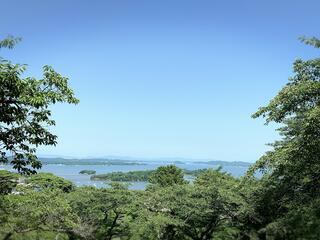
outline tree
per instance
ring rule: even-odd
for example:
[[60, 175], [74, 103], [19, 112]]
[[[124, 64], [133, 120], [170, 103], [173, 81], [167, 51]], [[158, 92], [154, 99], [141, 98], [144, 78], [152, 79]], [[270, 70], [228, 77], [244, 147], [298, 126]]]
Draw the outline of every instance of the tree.
[[130, 210], [129, 207], [134, 198], [134, 192], [118, 185], [110, 189], [99, 189], [91, 187], [84, 187], [78, 188], [74, 191], [68, 194], [67, 199], [74, 212], [80, 219], [80, 224], [78, 228], [73, 231], [78, 232], [87, 239], [105, 239], [110, 240], [115, 238], [113, 237], [120, 237], [127, 234], [128, 230], [125, 221]]
[[[316, 228], [314, 219], [320, 219], [320, 213], [316, 203], [320, 198], [320, 154], [320, 57], [305, 61], [301, 59], [296, 60], [293, 65], [294, 75], [283, 89], [272, 99], [268, 105], [259, 109], [253, 116], [254, 118], [262, 116], [266, 118], [266, 123], [273, 122], [282, 124], [278, 130], [282, 138], [271, 145], [273, 149], [265, 154], [249, 171], [249, 177], [259, 170], [264, 174], [259, 185], [252, 193], [250, 198], [258, 217], [255, 226], [261, 237], [273, 237], [279, 239], [296, 239], [303, 232], [308, 232], [311, 238], [320, 238], [320, 231]], [[317, 48], [320, 48], [320, 40], [315, 38], [307, 39], [302, 37], [302, 41]]]
[[[60, 102], [65, 102], [75, 104], [79, 102], [68, 85], [68, 78], [62, 76], [49, 66], [43, 66], [43, 79], [38, 79], [31, 77], [22, 77], [26, 69], [26, 65], [14, 64], [7, 60], [0, 58], [0, 161], [5, 163], [10, 162], [17, 171], [28, 174], [33, 173], [42, 166], [36, 155], [36, 148], [41, 145], [56, 145], [57, 141], [57, 136], [51, 133], [47, 128], [56, 124], [51, 117], [50, 105]], [[16, 43], [21, 40], [17, 38], [10, 37], [0, 41], [0, 49], [4, 47], [13, 48]]]
[[15, 188], [18, 183], [19, 176], [17, 175], [19, 174], [14, 173], [4, 170], [0, 170], [0, 195], [2, 194], [6, 194], [11, 193], [14, 188]]
[[50, 233], [54, 236], [58, 234], [68, 235], [70, 240], [74, 236], [81, 237], [78, 233], [74, 231], [78, 222], [78, 218], [72, 211], [62, 192], [56, 189], [47, 189], [41, 192], [33, 191], [26, 191], [22, 194], [16, 195], [7, 195], [3, 197], [3, 201], [5, 201], [4, 212], [6, 217], [4, 221], [0, 221], [0, 236], [3, 239], [33, 239], [32, 234], [36, 233], [37, 235], [41, 234], [39, 239], [52, 239], [55, 237], [47, 238], [43, 237]]
[[178, 168], [174, 165], [170, 165], [166, 166], [162, 166], [156, 169], [151, 175], [149, 179], [149, 182], [153, 184], [161, 187], [165, 187], [175, 185], [179, 185], [186, 184], [186, 182], [184, 179], [184, 174], [182, 170]]
[[237, 225], [234, 223], [238, 215], [238, 210], [242, 204], [242, 199], [237, 190], [237, 185], [238, 181], [231, 176], [218, 170], [209, 169], [199, 175], [193, 184], [178, 184], [165, 187], [156, 187], [148, 189], [142, 196], [138, 203], [139, 208], [136, 210], [137, 214], [133, 214], [133, 218], [131, 226], [132, 239], [158, 239], [164, 240], [185, 239], [196, 240], [219, 239], [232, 239], [236, 238], [238, 231]]
[[34, 189], [38, 190], [51, 189], [59, 189], [63, 191], [64, 192], [68, 192], [72, 191], [75, 187], [73, 183], [72, 182], [61, 177], [55, 176], [54, 174], [50, 173], [37, 173], [39, 174], [29, 176], [25, 179], [27, 183], [32, 185]]

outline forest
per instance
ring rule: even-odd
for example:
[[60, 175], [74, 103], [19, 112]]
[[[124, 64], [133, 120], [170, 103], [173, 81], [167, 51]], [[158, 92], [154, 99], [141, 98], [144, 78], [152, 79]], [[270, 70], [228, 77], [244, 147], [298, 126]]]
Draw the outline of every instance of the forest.
[[[155, 170], [142, 170], [140, 171], [119, 172], [114, 172], [103, 174], [98, 174], [92, 173], [93, 175], [89, 178], [92, 180], [97, 180], [121, 182], [143, 181], [149, 181], [150, 177], [151, 179], [155, 173]], [[184, 176], [190, 176], [192, 177], [197, 176], [206, 171], [206, 169], [189, 170], [183, 169], [182, 170]], [[160, 166], [159, 170], [162, 169]], [[221, 169], [223, 168], [219, 168], [217, 169]]]
[[[127, 185], [117, 182], [110, 183], [111, 188], [76, 187], [72, 182], [49, 173], [36, 173], [42, 164], [36, 154], [36, 147], [43, 145], [55, 145], [57, 136], [50, 132], [46, 127], [55, 125], [48, 107], [58, 102], [74, 104], [79, 102], [68, 85], [68, 78], [62, 76], [49, 66], [44, 66], [42, 78], [25, 77], [26, 66], [12, 63], [2, 58], [0, 64], [0, 144], [1, 162], [11, 164], [16, 172], [0, 170], [0, 238], [4, 240], [15, 239], [100, 239], [165, 240], [184, 239], [188, 240], [229, 239], [320, 239], [320, 58], [306, 60], [298, 59], [293, 63], [293, 75], [287, 83], [267, 105], [258, 109], [253, 118], [264, 117], [266, 124], [277, 123], [281, 139], [271, 144], [272, 148], [251, 166], [246, 175], [240, 178], [235, 178], [221, 169], [207, 169], [197, 173], [194, 181], [190, 183], [184, 180], [185, 172], [174, 165], [160, 167], [152, 172], [148, 178], [149, 185], [146, 190], [129, 190]], [[10, 37], [0, 41], [0, 48], [13, 48], [21, 39]], [[320, 49], [320, 40], [316, 38], [301, 38], [301, 42]], [[146, 180], [145, 174], [139, 174], [139, 178]], [[256, 178], [256, 172], [262, 175]]]

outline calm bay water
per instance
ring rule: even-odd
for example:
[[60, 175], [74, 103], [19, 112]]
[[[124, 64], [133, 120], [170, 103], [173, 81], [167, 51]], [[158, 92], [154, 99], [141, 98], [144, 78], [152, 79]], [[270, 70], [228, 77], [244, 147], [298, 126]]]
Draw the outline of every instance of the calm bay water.
[[[100, 174], [120, 171], [124, 172], [142, 170], [151, 170], [155, 169], [160, 166], [168, 164], [163, 162], [142, 162], [142, 165], [74, 165], [52, 164], [43, 165], [42, 169], [38, 172], [49, 172], [72, 181], [78, 186], [86, 186], [105, 187], [108, 185], [103, 181], [91, 181], [89, 175], [78, 174], [82, 170], [95, 170], [96, 174]], [[174, 164], [180, 168], [190, 170], [194, 170], [208, 168], [217, 168], [218, 166], [206, 164], [193, 163], [189, 162], [184, 164]], [[224, 166], [222, 170], [227, 172], [231, 174], [236, 177], [239, 177], [245, 174], [247, 167], [235, 166]], [[130, 189], [140, 190], [145, 189], [147, 182], [130, 182]], [[11, 167], [7, 166], [0, 166], [0, 169], [4, 169], [11, 170]]]

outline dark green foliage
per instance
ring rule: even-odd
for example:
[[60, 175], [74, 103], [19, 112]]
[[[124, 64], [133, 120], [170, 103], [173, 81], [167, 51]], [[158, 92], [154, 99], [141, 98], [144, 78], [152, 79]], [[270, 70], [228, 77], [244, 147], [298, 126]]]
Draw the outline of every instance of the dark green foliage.
[[[155, 172], [155, 170], [141, 170], [143, 171], [139, 171], [119, 172], [114, 172], [103, 174], [99, 174], [91, 176], [91, 180], [115, 181], [122, 182], [143, 181], [149, 181], [149, 179]], [[186, 175], [197, 176], [206, 171], [206, 169], [188, 170], [183, 169], [182, 172]]]
[[96, 171], [94, 170], [83, 170], [78, 173], [81, 174], [92, 175], [96, 173]]
[[[29, 174], [34, 172], [41, 167], [41, 163], [37, 158], [36, 153], [36, 147], [43, 145], [56, 145], [57, 136], [48, 131], [48, 126], [55, 125], [55, 121], [51, 118], [51, 113], [49, 106], [59, 102], [78, 103], [78, 101], [74, 96], [73, 92], [68, 85], [68, 78], [62, 76], [49, 66], [43, 66], [43, 76], [40, 80], [32, 77], [23, 77], [26, 70], [26, 65], [14, 64], [1, 58], [0, 61], [0, 155], [0, 161], [5, 163], [10, 162], [17, 171]], [[0, 42], [0, 48], [5, 47], [12, 48], [20, 40], [11, 37]], [[10, 159], [7, 155], [10, 154]]]
[[152, 170], [145, 170], [143, 171], [139, 171], [119, 172], [115, 172], [103, 174], [94, 175], [89, 179], [94, 180], [98, 180], [117, 181], [129, 181], [127, 182], [134, 181], [148, 181], [150, 176], [154, 171]]
[[[250, 176], [259, 169], [264, 175], [258, 186], [249, 197], [257, 217], [254, 222], [254, 226], [261, 237], [280, 239], [319, 239], [319, 230], [316, 226], [319, 222], [319, 209], [315, 203], [320, 200], [320, 149], [320, 58], [308, 60], [297, 59], [294, 63], [294, 75], [288, 83], [268, 105], [259, 109], [259, 111], [252, 116], [257, 117], [261, 116], [265, 117], [267, 123], [271, 122], [282, 123], [278, 131], [283, 138], [270, 145], [274, 148], [265, 154], [249, 171]], [[320, 47], [318, 38], [302, 39], [306, 43], [316, 47]]]
[[2, 194], [6, 194], [11, 193], [14, 188], [15, 188], [18, 183], [19, 176], [17, 175], [19, 174], [14, 173], [4, 170], [0, 170], [0, 195]]
[[12, 49], [17, 43], [21, 41], [21, 38], [13, 37], [14, 36], [10, 36], [0, 41], [0, 48], [7, 48]]

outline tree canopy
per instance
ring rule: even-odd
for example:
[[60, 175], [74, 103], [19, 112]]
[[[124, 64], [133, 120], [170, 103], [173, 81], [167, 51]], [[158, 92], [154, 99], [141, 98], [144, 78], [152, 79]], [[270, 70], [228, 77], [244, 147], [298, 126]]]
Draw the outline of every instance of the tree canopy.
[[[280, 123], [281, 127], [277, 130], [282, 138], [271, 145], [273, 149], [269, 151], [256, 162], [249, 171], [250, 177], [256, 171], [261, 170], [264, 174], [257, 190], [252, 192], [253, 205], [260, 216], [257, 225], [261, 234], [284, 239], [295, 239], [300, 235], [307, 239], [320, 238], [319, 228], [313, 227], [320, 222], [315, 219], [320, 219], [319, 208], [316, 203], [320, 200], [320, 99], [320, 57], [309, 60], [297, 59], [293, 64], [294, 76], [289, 81], [271, 101], [268, 105], [259, 109], [253, 116], [254, 118], [262, 116], [266, 119], [266, 123], [273, 122]], [[320, 47], [320, 41], [315, 38], [302, 38], [302, 41], [317, 48]]]
[[174, 165], [166, 165], [168, 166], [163, 166], [159, 167], [156, 171], [152, 172], [151, 176], [149, 178], [149, 182], [155, 185], [157, 185], [163, 187], [175, 185], [181, 185], [187, 183], [184, 179], [184, 175], [183, 170], [178, 168]]
[[[33, 173], [42, 166], [36, 155], [36, 148], [41, 145], [57, 145], [57, 136], [50, 132], [49, 127], [55, 125], [55, 121], [51, 117], [50, 105], [61, 102], [76, 104], [80, 101], [75, 97], [73, 92], [68, 85], [68, 78], [64, 77], [58, 73], [51, 67], [47, 65], [43, 67], [43, 77], [39, 79], [32, 77], [24, 77], [27, 65], [15, 64], [0, 57], [0, 161], [5, 163], [10, 162], [17, 171], [28, 174]], [[0, 41], [0, 49], [5, 47], [12, 49], [21, 39], [10, 37]]]

